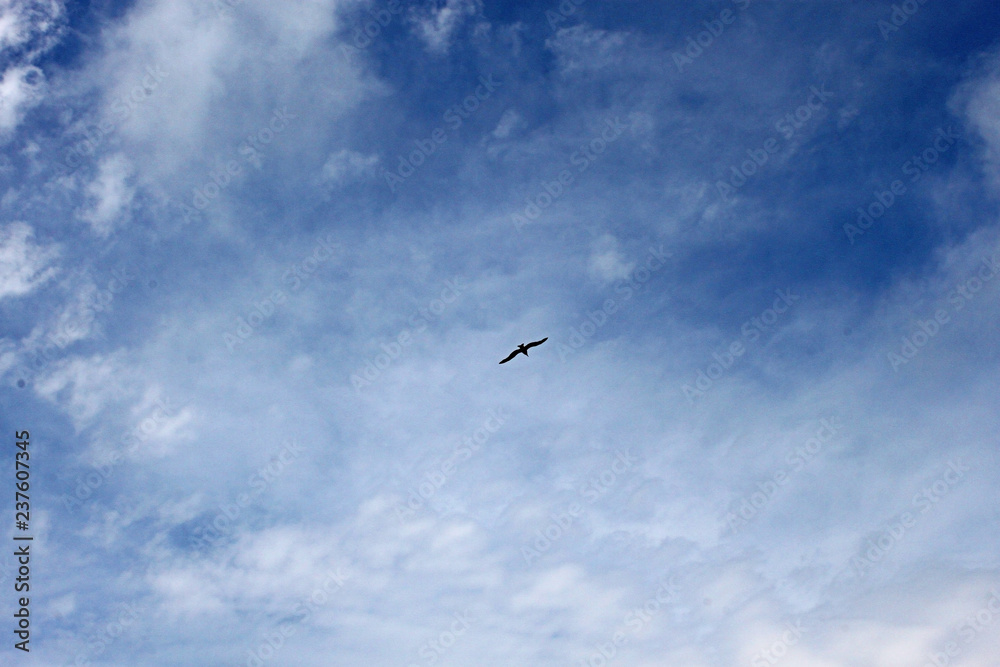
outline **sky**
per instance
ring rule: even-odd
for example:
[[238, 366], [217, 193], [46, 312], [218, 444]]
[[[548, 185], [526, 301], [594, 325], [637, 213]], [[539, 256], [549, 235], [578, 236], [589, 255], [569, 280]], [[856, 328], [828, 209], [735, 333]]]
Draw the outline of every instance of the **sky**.
[[[791, 667], [1000, 666], [1000, 334], [1000, 6], [991, 0], [715, 0], [710, 2], [402, 0], [0, 0], [0, 431], [3, 435], [2, 663], [30, 666], [588, 666]], [[18, 566], [12, 537], [30, 535], [30, 652], [15, 648]], [[30, 452], [30, 522], [15, 528], [16, 454]], [[547, 342], [499, 366], [520, 342]]]

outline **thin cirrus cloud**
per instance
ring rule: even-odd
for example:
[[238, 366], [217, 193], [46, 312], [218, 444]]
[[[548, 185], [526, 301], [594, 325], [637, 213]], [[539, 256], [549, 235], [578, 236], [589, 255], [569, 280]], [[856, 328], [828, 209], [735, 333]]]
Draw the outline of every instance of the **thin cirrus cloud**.
[[[947, 660], [989, 667], [998, 653], [996, 333], [1000, 282], [997, 183], [999, 71], [991, 2], [952, 7], [887, 2], [772, 5], [742, 0], [683, 8], [575, 1], [542, 5], [466, 2], [180, 2], [152, 0], [73, 10], [56, 3], [5, 4], [0, 37], [5, 53], [0, 248], [0, 390], [4, 431], [31, 430], [36, 579], [32, 581], [32, 664], [452, 664], [923, 665]], [[549, 338], [516, 364], [495, 364], [520, 342]], [[14, 562], [0, 558], [0, 580], [12, 578]]]
[[54, 244], [45, 246], [40, 245], [36, 242], [32, 228], [23, 222], [12, 222], [4, 229], [0, 238], [0, 298], [19, 296], [27, 294], [48, 281], [55, 275], [58, 269], [52, 265], [58, 254], [58, 249]]

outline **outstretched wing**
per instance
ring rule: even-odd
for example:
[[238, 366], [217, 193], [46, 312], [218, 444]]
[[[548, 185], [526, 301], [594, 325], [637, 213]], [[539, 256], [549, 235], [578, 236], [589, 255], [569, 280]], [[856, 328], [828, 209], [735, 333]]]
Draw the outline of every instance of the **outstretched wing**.
[[519, 350], [514, 350], [516, 351], [511, 352], [506, 358], [498, 363], [503, 364], [509, 361], [515, 357], [519, 352]]
[[547, 341], [547, 337], [538, 341], [527, 344], [525, 346], [526, 349], [534, 347], [540, 345], [546, 341]]

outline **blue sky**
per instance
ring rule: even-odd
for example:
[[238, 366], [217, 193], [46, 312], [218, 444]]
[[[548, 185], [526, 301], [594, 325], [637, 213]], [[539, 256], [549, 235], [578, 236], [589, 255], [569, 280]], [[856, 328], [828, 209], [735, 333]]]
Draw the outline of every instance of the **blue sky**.
[[[489, 3], [467, 0], [410, 3], [354, 0], [77, 2], [35, 0], [0, 3], [0, 422], [12, 471], [15, 431], [31, 431], [32, 651], [0, 650], [22, 665], [499, 665], [882, 666], [950, 664], [995, 667], [1000, 650], [1000, 517], [997, 380], [1000, 277], [1000, 10], [995, 3], [782, 1]], [[14, 613], [14, 559], [0, 556], [4, 614]], [[549, 340], [502, 367], [496, 363], [522, 342]]]

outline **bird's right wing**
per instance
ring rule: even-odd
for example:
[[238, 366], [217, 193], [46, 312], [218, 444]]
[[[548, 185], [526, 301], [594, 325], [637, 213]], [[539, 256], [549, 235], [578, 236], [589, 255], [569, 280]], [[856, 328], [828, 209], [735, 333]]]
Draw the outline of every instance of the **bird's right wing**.
[[533, 342], [526, 345], [525, 344], [525, 348], [531, 348], [540, 345], [546, 341], [547, 341], [547, 337], [537, 341]]
[[504, 364], [512, 359], [518, 354], [518, 350], [514, 350], [516, 351], [511, 352], [506, 358], [499, 362], [500, 364]]

